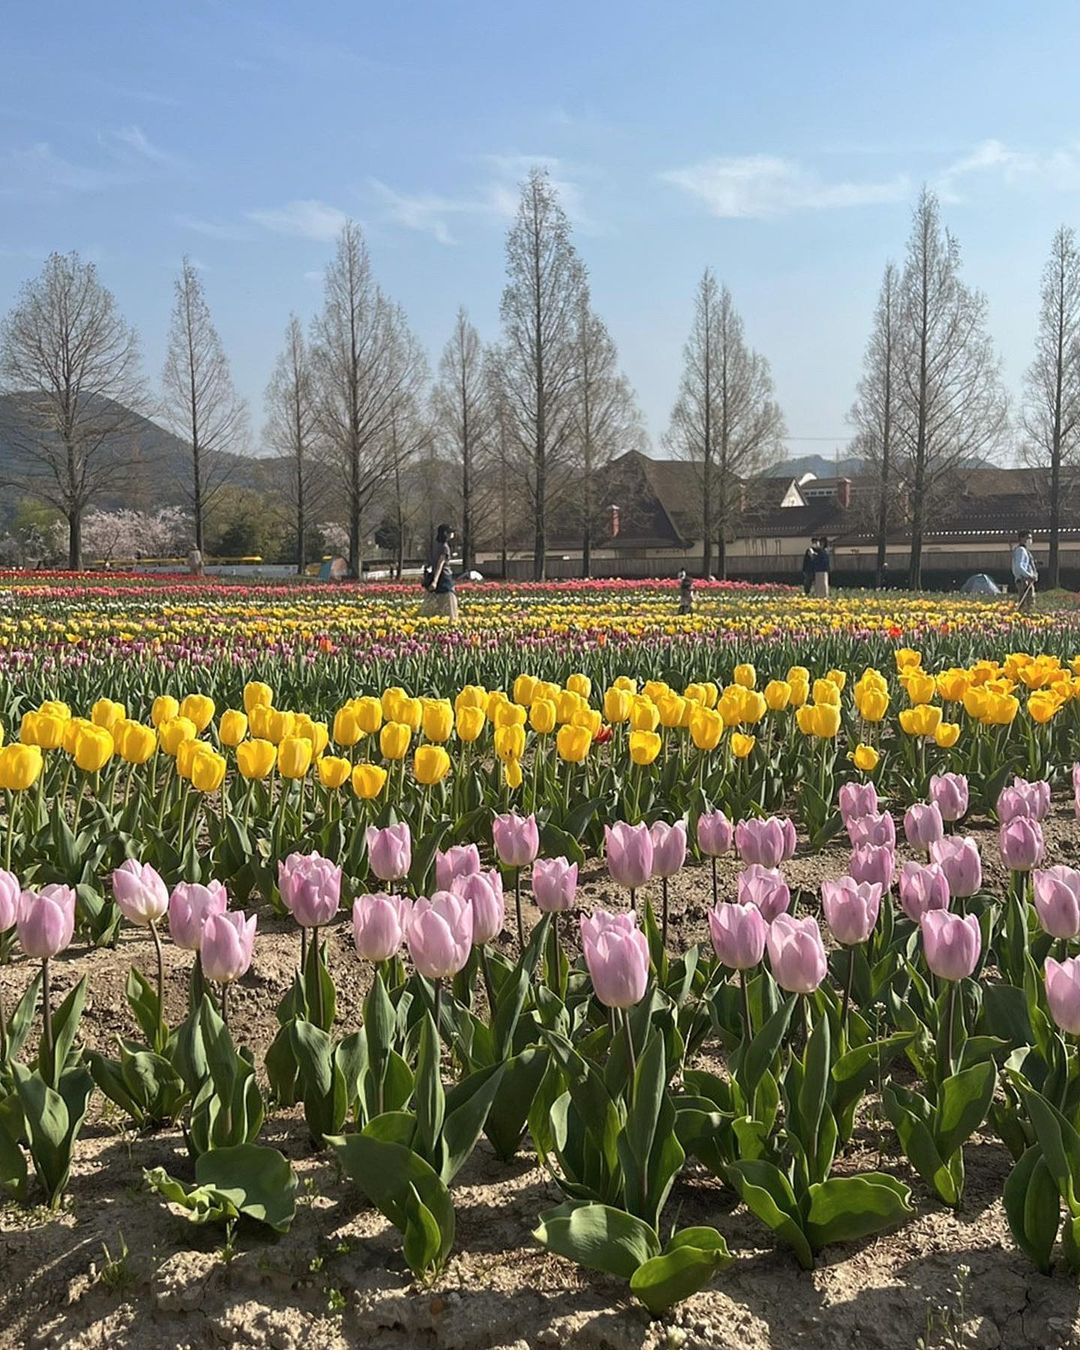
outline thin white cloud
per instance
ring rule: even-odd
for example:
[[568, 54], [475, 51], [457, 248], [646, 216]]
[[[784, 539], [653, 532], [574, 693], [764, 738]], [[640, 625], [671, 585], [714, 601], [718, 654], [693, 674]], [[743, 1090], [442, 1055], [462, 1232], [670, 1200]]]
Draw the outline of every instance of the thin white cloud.
[[980, 143], [970, 152], [953, 161], [934, 179], [934, 187], [945, 201], [961, 201], [963, 181], [981, 177], [993, 177], [1011, 186], [1039, 181], [1054, 190], [1071, 191], [1080, 187], [1080, 145], [1068, 145], [1044, 151], [1015, 150], [995, 138]]
[[883, 204], [904, 200], [910, 195], [912, 184], [906, 173], [877, 181], [826, 181], [814, 172], [788, 159], [765, 155], [718, 157], [661, 173], [661, 180], [679, 188], [705, 203], [711, 213], [722, 218], [769, 218], [804, 210], [827, 210]]
[[348, 219], [347, 215], [339, 209], [319, 200], [308, 199], [291, 201], [278, 208], [263, 209], [247, 212], [248, 219], [272, 232], [296, 236], [322, 242], [332, 241], [338, 235]]
[[101, 143], [115, 155], [121, 158], [133, 157], [155, 164], [169, 165], [175, 162], [173, 156], [153, 143], [139, 126], [133, 125], [102, 134]]
[[56, 153], [48, 142], [39, 142], [29, 146], [12, 149], [0, 156], [0, 196], [47, 200], [70, 194], [97, 192], [116, 185], [123, 178], [114, 167], [107, 168], [77, 164]]
[[252, 231], [249, 227], [233, 223], [213, 221], [199, 217], [186, 215], [179, 215], [173, 218], [179, 227], [212, 239], [224, 241], [245, 241], [252, 239]]

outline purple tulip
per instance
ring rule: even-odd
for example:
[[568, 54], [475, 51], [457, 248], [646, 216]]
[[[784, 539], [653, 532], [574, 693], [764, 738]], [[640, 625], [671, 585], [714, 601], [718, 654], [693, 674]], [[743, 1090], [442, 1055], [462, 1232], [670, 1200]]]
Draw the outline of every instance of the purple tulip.
[[770, 924], [767, 939], [767, 949], [774, 979], [786, 991], [801, 994], [812, 994], [824, 979], [827, 969], [827, 960], [818, 925], [812, 917], [798, 919], [782, 913]]
[[1017, 777], [1011, 786], [1002, 789], [997, 802], [997, 812], [999, 823], [1003, 825], [1018, 817], [1026, 817], [1041, 822], [1049, 811], [1051, 800], [1050, 784], [1046, 781], [1041, 780], [1033, 782]]
[[437, 851], [435, 859], [436, 886], [438, 890], [450, 890], [456, 878], [477, 874], [482, 867], [478, 848], [476, 844], [453, 846], [445, 851]]
[[847, 822], [847, 829], [850, 841], [853, 847], [867, 846], [895, 848], [896, 842], [896, 828], [892, 817], [887, 811], [875, 814], [870, 814]]
[[952, 823], [960, 819], [966, 814], [969, 804], [969, 786], [966, 776], [954, 773], [946, 773], [932, 776], [930, 780], [930, 799], [938, 808], [944, 822]]
[[838, 796], [840, 813], [846, 827], [849, 822], [878, 812], [879, 806], [876, 788], [872, 782], [861, 783], [849, 782], [840, 787]]
[[919, 923], [923, 915], [932, 910], [948, 909], [950, 902], [950, 892], [947, 878], [942, 868], [937, 863], [923, 864], [916, 862], [905, 862], [902, 867], [899, 884], [899, 899], [903, 911], [912, 922]]
[[671, 877], [679, 871], [685, 862], [687, 849], [687, 831], [686, 824], [680, 821], [673, 825], [658, 820], [649, 828], [653, 847], [652, 876], [666, 879]]
[[746, 970], [758, 966], [763, 956], [769, 927], [757, 906], [734, 903], [722, 903], [709, 911], [708, 918], [711, 937], [718, 958], [723, 965], [735, 970]]
[[575, 903], [578, 874], [578, 867], [576, 863], [571, 864], [564, 856], [548, 859], [537, 859], [533, 866], [531, 874], [531, 887], [536, 904], [541, 911], [556, 913], [570, 910]]
[[842, 945], [849, 946], [861, 944], [869, 938], [876, 924], [882, 899], [882, 886], [876, 883], [858, 882], [849, 876], [821, 882], [822, 907], [826, 922], [833, 937]]
[[717, 810], [702, 814], [698, 819], [696, 830], [698, 846], [702, 854], [713, 858], [727, 853], [733, 847], [734, 831], [732, 824], [723, 811]]
[[8, 932], [16, 923], [22, 889], [16, 876], [9, 871], [0, 870], [0, 932]]
[[944, 836], [944, 826], [941, 814], [936, 804], [914, 803], [905, 813], [903, 820], [905, 836], [909, 845], [913, 848], [928, 853], [931, 844]]
[[200, 949], [202, 928], [207, 918], [212, 914], [224, 914], [228, 907], [228, 892], [220, 881], [214, 880], [206, 885], [184, 882], [180, 883], [174, 888], [169, 901], [168, 914], [170, 936], [175, 944], [182, 949], [196, 951]]
[[1064, 866], [1058, 865], [1033, 872], [1033, 891], [1034, 905], [1041, 925], [1045, 932], [1053, 937], [1061, 939], [1074, 939], [1080, 936], [1080, 871]]
[[619, 822], [610, 826], [605, 826], [605, 850], [608, 868], [613, 880], [631, 890], [640, 889], [653, 875], [653, 841], [648, 827], [643, 823], [632, 825], [625, 822]]
[[142, 926], [156, 922], [165, 915], [169, 904], [169, 892], [164, 882], [152, 865], [128, 859], [112, 873], [112, 885], [115, 898], [120, 910], [129, 921]]
[[472, 908], [472, 945], [481, 946], [494, 940], [503, 929], [505, 911], [502, 878], [498, 868], [485, 872], [480, 872], [455, 878], [452, 891], [468, 900]]
[[329, 923], [336, 915], [340, 906], [342, 869], [314, 851], [311, 855], [294, 853], [278, 865], [279, 890], [284, 904], [298, 924], [304, 928], [317, 928]]
[[242, 977], [251, 965], [258, 916], [247, 917], [238, 911], [207, 915], [202, 927], [199, 952], [203, 971], [206, 977], [222, 985], [227, 985]]
[[790, 890], [780, 870], [762, 867], [758, 864], [751, 864], [737, 878], [737, 902], [742, 905], [751, 905], [759, 909], [766, 923], [770, 923], [780, 915], [786, 912], [790, 905]]
[[415, 902], [408, 922], [407, 939], [410, 954], [417, 971], [428, 979], [437, 980], [453, 976], [465, 966], [471, 952], [473, 932], [473, 910], [469, 900], [452, 892], [438, 891], [429, 898], [420, 898]]
[[930, 856], [932, 863], [937, 864], [945, 874], [951, 895], [959, 899], [969, 898], [978, 892], [982, 883], [981, 859], [977, 843], [974, 839], [949, 836], [933, 842], [930, 847]]
[[639, 1002], [644, 995], [647, 986], [650, 962], [648, 945], [632, 914], [615, 915], [597, 910], [591, 917], [583, 916], [581, 920], [582, 944], [586, 962], [597, 999], [607, 1007], [625, 1009]]
[[849, 865], [849, 872], [852, 878], [858, 882], [866, 882], [879, 885], [884, 893], [888, 893], [892, 888], [896, 864], [896, 859], [893, 850], [886, 846], [861, 845], [852, 850]]
[[539, 853], [539, 831], [535, 815], [521, 817], [512, 812], [494, 817], [492, 827], [493, 841], [497, 855], [504, 866], [518, 869], [534, 861]]
[[402, 880], [408, 875], [412, 860], [410, 827], [405, 822], [380, 829], [370, 826], [366, 829], [365, 839], [371, 869], [380, 880], [391, 882]]
[[1010, 871], [1027, 872], [1038, 866], [1044, 860], [1045, 846], [1041, 826], [1036, 819], [1023, 815], [1017, 815], [1001, 826], [999, 833], [999, 843], [1002, 861]]
[[382, 962], [396, 955], [401, 947], [409, 921], [412, 905], [406, 897], [375, 893], [358, 897], [353, 903], [352, 918], [354, 942], [358, 955], [373, 962]]
[[788, 817], [771, 817], [763, 820], [751, 819], [740, 821], [735, 828], [735, 843], [741, 860], [748, 864], [756, 864], [768, 868], [774, 868], [793, 855], [797, 842], [795, 826]]
[[969, 977], [975, 969], [981, 950], [981, 934], [977, 918], [973, 915], [961, 916], [942, 909], [934, 909], [925, 912], [920, 921], [925, 959], [928, 967], [938, 977], [947, 981], [956, 981]]
[[1052, 957], [1047, 957], [1044, 974], [1048, 1005], [1055, 1022], [1062, 1031], [1074, 1035], [1080, 1034], [1080, 957], [1072, 957], [1059, 962]]
[[25, 890], [21, 893], [16, 921], [17, 934], [20, 945], [28, 957], [46, 960], [56, 956], [70, 945], [74, 931], [76, 896], [73, 889], [65, 885], [49, 884], [37, 892]]

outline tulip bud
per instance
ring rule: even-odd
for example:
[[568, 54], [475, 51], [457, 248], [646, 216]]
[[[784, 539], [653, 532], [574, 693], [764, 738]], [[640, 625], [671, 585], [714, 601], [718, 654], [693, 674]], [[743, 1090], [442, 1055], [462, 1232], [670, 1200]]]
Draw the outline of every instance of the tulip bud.
[[751, 905], [760, 910], [765, 921], [769, 923], [788, 910], [790, 903], [790, 890], [783, 875], [777, 870], [764, 867], [759, 864], [751, 864], [737, 878], [737, 902], [742, 905]]
[[1048, 1007], [1055, 1022], [1062, 1031], [1074, 1036], [1080, 1034], [1080, 957], [1072, 957], [1059, 962], [1052, 957], [1047, 957], [1044, 973]]
[[5, 870], [0, 870], [0, 933], [8, 932], [16, 923], [22, 891], [18, 880], [14, 874]]
[[882, 886], [876, 883], [860, 882], [849, 876], [821, 882], [821, 891], [823, 912], [830, 931], [838, 943], [847, 946], [857, 945], [867, 941], [876, 925], [882, 896]]
[[300, 926], [306, 928], [320, 927], [330, 922], [338, 912], [340, 901], [342, 870], [315, 852], [309, 855], [294, 853], [278, 863], [278, 881], [282, 902]]
[[242, 977], [249, 968], [252, 960], [257, 916], [246, 917], [241, 913], [224, 912], [207, 914], [201, 929], [199, 950], [202, 968], [206, 977], [220, 984], [227, 985]]
[[938, 807], [934, 804], [916, 803], [909, 807], [904, 816], [904, 829], [907, 842], [911, 847], [928, 853], [931, 844], [944, 836], [944, 824]]
[[411, 902], [405, 897], [377, 893], [358, 897], [354, 902], [352, 912], [353, 937], [357, 952], [362, 958], [375, 962], [387, 961], [401, 949], [412, 908]]
[[506, 867], [519, 868], [532, 863], [539, 853], [539, 832], [535, 815], [523, 817], [512, 812], [495, 816], [492, 825], [492, 833], [495, 850], [501, 863]]
[[978, 961], [981, 949], [981, 934], [977, 918], [973, 915], [961, 916], [944, 909], [933, 909], [925, 912], [920, 920], [924, 954], [928, 968], [938, 977], [947, 981], [957, 981], [971, 976]]
[[1026, 872], [1039, 865], [1043, 860], [1045, 848], [1042, 830], [1038, 820], [1024, 815], [1017, 815], [1002, 824], [999, 833], [999, 844], [1003, 863], [1011, 871]]
[[367, 763], [356, 764], [352, 771], [351, 782], [354, 794], [361, 800], [371, 800], [379, 796], [385, 786], [388, 776], [387, 770], [380, 766]]
[[849, 821], [877, 813], [879, 809], [877, 792], [873, 783], [848, 782], [842, 785], [839, 790], [839, 802], [840, 814], [846, 826]]
[[748, 970], [759, 964], [763, 957], [768, 931], [768, 926], [760, 910], [754, 905], [722, 903], [709, 911], [708, 918], [711, 938], [718, 958], [723, 965], [735, 970]]
[[590, 917], [583, 917], [581, 921], [582, 945], [586, 963], [597, 999], [606, 1006], [623, 1009], [633, 1006], [641, 1000], [647, 987], [650, 961], [647, 941], [637, 925], [634, 916], [627, 914], [612, 915], [604, 911], [597, 911]]
[[774, 980], [786, 991], [799, 994], [812, 994], [821, 983], [827, 973], [827, 960], [819, 929], [812, 917], [797, 919], [787, 914], [781, 914], [770, 923], [767, 938], [767, 949]]
[[440, 891], [452, 890], [455, 879], [479, 873], [481, 869], [479, 850], [475, 844], [453, 846], [444, 852], [436, 851], [435, 866], [436, 888]]
[[732, 824], [722, 810], [703, 813], [697, 820], [697, 841], [700, 851], [707, 856], [714, 857], [727, 853], [733, 847], [734, 831]]
[[203, 925], [210, 914], [224, 914], [228, 907], [228, 894], [222, 882], [214, 880], [205, 885], [183, 882], [174, 888], [169, 900], [168, 917], [170, 936], [176, 945], [186, 950], [199, 950]]
[[472, 910], [472, 945], [481, 946], [493, 941], [501, 932], [504, 922], [505, 909], [501, 874], [496, 868], [486, 872], [478, 872], [455, 878], [453, 885], [454, 893], [468, 900]]
[[794, 824], [789, 818], [771, 817], [763, 820], [752, 819], [741, 821], [735, 827], [735, 842], [740, 858], [747, 863], [755, 863], [767, 868], [774, 868], [791, 857], [795, 851], [797, 839]]
[[577, 863], [571, 864], [564, 856], [550, 859], [537, 859], [533, 865], [531, 876], [531, 886], [534, 898], [539, 909], [544, 912], [563, 912], [573, 907], [575, 901], [578, 872]]
[[653, 840], [648, 828], [643, 822], [633, 826], [622, 821], [605, 827], [605, 852], [609, 872], [615, 882], [632, 890], [640, 889], [653, 875]]
[[1033, 872], [1033, 901], [1042, 929], [1052, 937], [1070, 940], [1080, 937], [1080, 871], [1064, 866], [1059, 865]]
[[848, 822], [847, 827], [850, 842], [855, 847], [867, 845], [878, 847], [884, 846], [894, 850], [896, 843], [896, 828], [892, 817], [887, 811], [863, 816]]
[[434, 893], [430, 899], [420, 898], [414, 904], [408, 924], [407, 939], [411, 958], [418, 972], [427, 979], [443, 979], [457, 974], [467, 962], [472, 945], [473, 924], [472, 907], [468, 899], [450, 892]]
[[938, 808], [943, 821], [952, 823], [960, 819], [967, 813], [969, 802], [969, 790], [967, 778], [962, 774], [947, 773], [932, 776], [930, 780], [930, 799]]
[[74, 890], [65, 885], [51, 884], [42, 888], [39, 892], [25, 891], [21, 894], [16, 921], [17, 936], [23, 951], [29, 958], [51, 959], [70, 946], [74, 931], [76, 896]]
[[153, 923], [165, 915], [169, 904], [169, 892], [164, 882], [152, 865], [141, 863], [134, 859], [128, 859], [112, 873], [112, 887], [117, 904], [128, 920], [141, 926]]
[[366, 829], [365, 839], [371, 869], [379, 879], [390, 882], [404, 879], [408, 874], [411, 864], [411, 833], [408, 823], [402, 823], [380, 829], [370, 826]]
[[656, 877], [669, 878], [677, 873], [685, 862], [687, 846], [687, 834], [685, 822], [680, 821], [673, 825], [658, 820], [649, 828], [653, 847], [652, 875]]
[[981, 859], [976, 841], [970, 838], [945, 837], [932, 843], [930, 847], [930, 857], [932, 862], [940, 866], [946, 877], [951, 895], [961, 899], [969, 898], [977, 893], [982, 883]]
[[937, 863], [923, 864], [912, 861], [904, 864], [901, 870], [899, 896], [902, 909], [909, 919], [917, 924], [925, 912], [936, 909], [947, 909], [950, 902], [950, 893], [947, 879], [942, 868]]
[[866, 882], [879, 885], [884, 893], [888, 893], [892, 887], [896, 863], [894, 851], [885, 846], [862, 845], [852, 849], [849, 865], [849, 874], [858, 882]]

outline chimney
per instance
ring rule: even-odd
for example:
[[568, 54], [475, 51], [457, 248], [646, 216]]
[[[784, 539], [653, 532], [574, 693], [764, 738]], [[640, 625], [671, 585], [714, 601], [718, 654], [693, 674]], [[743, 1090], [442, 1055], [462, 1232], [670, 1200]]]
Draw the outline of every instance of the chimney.
[[852, 486], [852, 482], [848, 477], [838, 479], [836, 495], [837, 501], [840, 507], [847, 510], [851, 506]]
[[620, 509], [618, 505], [613, 504], [609, 506], [610, 518], [610, 534], [613, 539], [619, 535], [620, 531]]

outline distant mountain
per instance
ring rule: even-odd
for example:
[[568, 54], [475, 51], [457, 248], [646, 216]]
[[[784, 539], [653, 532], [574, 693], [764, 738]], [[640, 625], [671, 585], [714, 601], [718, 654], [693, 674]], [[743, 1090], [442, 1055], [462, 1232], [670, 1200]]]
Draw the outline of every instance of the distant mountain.
[[800, 478], [809, 473], [818, 478], [845, 477], [857, 477], [864, 471], [865, 461], [856, 457], [848, 457], [840, 460], [828, 459], [820, 455], [810, 455], [788, 460], [769, 468], [766, 472], [766, 477]]

